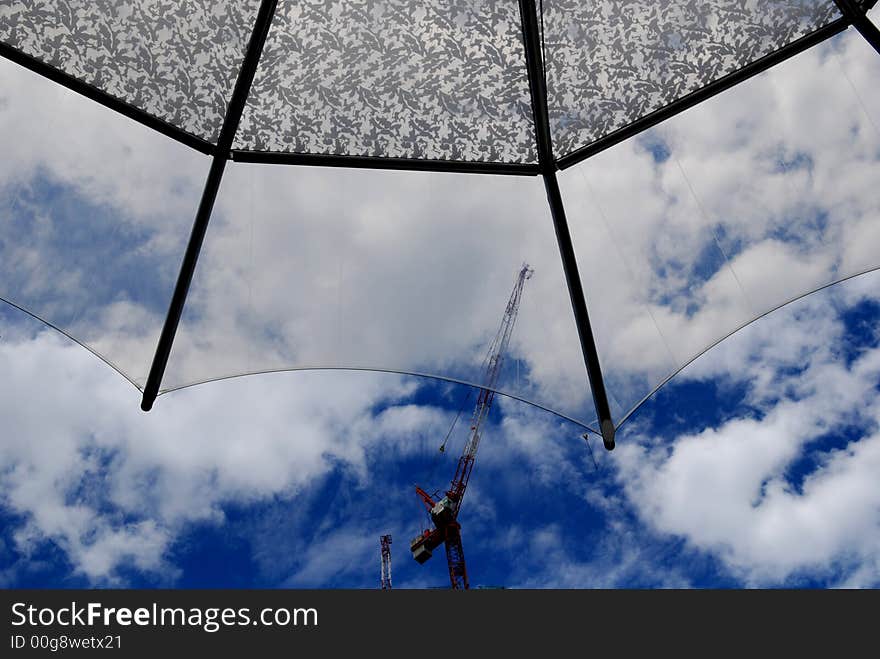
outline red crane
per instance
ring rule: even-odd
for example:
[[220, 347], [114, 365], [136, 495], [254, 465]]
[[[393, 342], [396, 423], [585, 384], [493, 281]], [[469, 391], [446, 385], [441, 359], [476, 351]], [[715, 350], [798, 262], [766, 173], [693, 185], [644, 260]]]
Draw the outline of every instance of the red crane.
[[524, 283], [532, 276], [533, 270], [525, 263], [520, 270], [497, 333], [490, 344], [483, 366], [484, 378], [472, 416], [469, 434], [450, 486], [443, 498], [437, 501], [421, 487], [416, 486], [416, 491], [427, 508], [434, 527], [425, 530], [410, 542], [414, 559], [421, 564], [425, 563], [440, 544], [445, 544], [452, 589], [467, 589], [469, 585], [461, 538], [461, 527], [458, 521], [458, 515], [473, 467], [482, 432], [482, 426], [487, 417], [493, 401], [504, 357], [508, 346], [519, 309]]
[[380, 581], [381, 589], [392, 589], [391, 572], [391, 547], [392, 539], [391, 535], [380, 535], [381, 559], [381, 579]]

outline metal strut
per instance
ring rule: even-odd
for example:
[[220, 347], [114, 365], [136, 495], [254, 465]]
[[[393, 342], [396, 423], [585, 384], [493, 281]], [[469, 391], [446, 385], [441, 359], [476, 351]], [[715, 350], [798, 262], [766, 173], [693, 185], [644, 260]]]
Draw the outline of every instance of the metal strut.
[[880, 52], [880, 31], [867, 17], [867, 11], [877, 2], [857, 2], [854, 0], [834, 0], [841, 12], [845, 17], [879, 54]]
[[227, 161], [230, 155], [234, 138], [245, 106], [277, 4], [277, 0], [262, 0], [244, 58], [227, 109], [184, 257], [148, 377], [144, 390], [141, 407], [145, 411], [149, 411], [157, 397], [201, 249]]
[[540, 34], [537, 19], [537, 13], [534, 0], [519, 0], [529, 82], [532, 100], [540, 171], [544, 181], [565, 275], [596, 411], [605, 448], [610, 451], [615, 447], [615, 429], [611, 414], [597, 350], [561, 195], [556, 174], [557, 165], [553, 157]]

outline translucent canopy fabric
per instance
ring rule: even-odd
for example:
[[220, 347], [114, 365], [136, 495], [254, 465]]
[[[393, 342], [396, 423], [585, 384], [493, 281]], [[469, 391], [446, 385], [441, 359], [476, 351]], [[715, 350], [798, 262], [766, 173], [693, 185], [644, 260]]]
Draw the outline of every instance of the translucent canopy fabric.
[[[102, 357], [130, 380], [142, 387], [157, 341], [209, 161], [207, 157], [11, 63], [0, 60], [0, 139], [5, 147], [0, 166], [0, 297], [63, 331]], [[11, 327], [1, 334], [9, 341]]]
[[854, 38], [820, 47], [652, 129], [639, 138], [610, 149], [563, 172], [561, 180], [592, 318], [615, 418], [620, 424], [646, 396], [717, 342], [778, 307], [825, 286], [874, 269], [880, 265], [880, 85], [880, 58], [862, 39]]
[[527, 261], [535, 270], [524, 291], [510, 350], [498, 386], [505, 392], [584, 421], [592, 419], [585, 371], [553, 233], [546, 220], [546, 204], [539, 180], [512, 177], [234, 164], [226, 177], [162, 385], [168, 390], [222, 376], [296, 368], [358, 368], [429, 374], [478, 385], [482, 380], [481, 366], [487, 347], [499, 324], [520, 266]]
[[[0, 136], [7, 155], [0, 164], [0, 298], [56, 327], [104, 358], [141, 390], [146, 387], [192, 241], [190, 229], [205, 205], [206, 177], [218, 183], [207, 216], [211, 218], [159, 389], [163, 393], [210, 380], [269, 371], [314, 368], [355, 368], [415, 373], [480, 385], [482, 356], [497, 326], [517, 271], [527, 261], [536, 271], [527, 284], [499, 390], [596, 428], [581, 331], [571, 306], [587, 305], [613, 414], [618, 424], [651, 392], [717, 341], [794, 297], [878, 266], [880, 145], [880, 58], [852, 31], [831, 40], [850, 24], [834, 0], [754, 0], [583, 2], [548, 0], [536, 3], [546, 98], [543, 118], [528, 57], [521, 5], [517, 0], [364, 0], [278, 1], [228, 149], [219, 148], [261, 6], [260, 0], [26, 0], [0, 5], [0, 64]], [[559, 219], [548, 210], [544, 178], [557, 172], [583, 291], [582, 300], [570, 299], [571, 263], [560, 262]], [[540, 153], [542, 121], [551, 139], [549, 164]]]

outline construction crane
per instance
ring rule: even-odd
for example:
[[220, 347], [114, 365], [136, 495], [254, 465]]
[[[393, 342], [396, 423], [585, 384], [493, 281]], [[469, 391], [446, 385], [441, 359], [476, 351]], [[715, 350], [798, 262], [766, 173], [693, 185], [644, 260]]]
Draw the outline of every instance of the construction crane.
[[435, 501], [433, 496], [417, 485], [416, 492], [428, 510], [434, 528], [427, 529], [411, 541], [411, 549], [414, 559], [423, 565], [441, 543], [445, 546], [452, 589], [468, 589], [469, 585], [461, 538], [461, 527], [458, 521], [458, 515], [474, 464], [475, 457], [481, 438], [483, 424], [487, 418], [493, 401], [504, 358], [512, 333], [519, 309], [524, 283], [532, 276], [533, 270], [525, 263], [520, 270], [497, 333], [491, 342], [483, 363], [484, 377], [471, 420], [469, 434], [449, 488], [442, 499]]
[[380, 582], [382, 590], [388, 590], [392, 589], [391, 572], [391, 549], [392, 535], [380, 535], [381, 559], [381, 578]]

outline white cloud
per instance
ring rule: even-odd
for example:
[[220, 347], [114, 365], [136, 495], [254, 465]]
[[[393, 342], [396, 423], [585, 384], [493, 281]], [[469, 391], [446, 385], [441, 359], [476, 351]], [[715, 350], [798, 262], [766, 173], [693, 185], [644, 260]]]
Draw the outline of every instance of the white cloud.
[[[695, 548], [717, 554], [733, 572], [752, 585], [782, 584], [807, 573], [836, 580], [841, 573], [847, 585], [874, 586], [880, 578], [876, 569], [880, 544], [880, 498], [873, 475], [880, 466], [880, 348], [867, 349], [848, 365], [835, 348], [842, 343], [842, 328], [826, 295], [801, 304], [801, 319], [792, 313], [766, 319], [694, 364], [684, 377], [734, 379], [749, 384], [747, 400], [760, 413], [736, 417], [718, 426], [673, 437], [653, 436], [642, 430], [621, 443], [618, 459], [621, 483], [645, 524], [655, 531], [682, 536]], [[815, 452], [816, 442], [828, 434], [835, 438], [849, 437], [845, 447]], [[797, 484], [790, 481], [790, 470], [806, 458], [816, 462]]]
[[26, 553], [36, 543], [50, 539], [64, 550], [77, 571], [98, 583], [113, 583], [115, 569], [126, 562], [146, 571], [173, 577], [174, 568], [165, 563], [165, 554], [180, 530], [193, 521], [222, 521], [221, 505], [230, 502], [247, 503], [277, 496], [291, 496], [331, 470], [335, 461], [362, 468], [365, 447], [381, 439], [382, 421], [372, 423], [375, 405], [385, 408], [384, 418], [412, 416], [412, 424], [419, 424], [417, 411], [405, 407], [396, 413], [393, 403], [412, 392], [414, 385], [395, 376], [328, 373], [299, 374], [295, 382], [280, 374], [205, 386], [199, 390], [169, 396], [159, 411], [146, 415], [138, 411], [135, 391], [84, 351], [46, 332], [29, 341], [6, 336], [0, 346], [0, 361], [6, 374], [0, 397], [0, 415], [4, 420], [0, 456], [5, 468], [0, 478], [0, 497], [7, 508], [28, 520], [14, 535], [18, 551]]
[[[608, 588], [652, 586], [662, 588], [687, 588], [691, 583], [689, 577], [679, 569], [664, 565], [668, 548], [661, 545], [651, 545], [638, 528], [618, 519], [610, 522], [607, 528], [597, 530], [588, 536], [574, 534], [558, 525], [551, 525], [536, 529], [516, 529], [511, 533], [513, 546], [523, 557], [511, 583], [516, 587], [527, 588]], [[586, 545], [591, 548], [587, 558], [573, 547], [581, 548]]]

